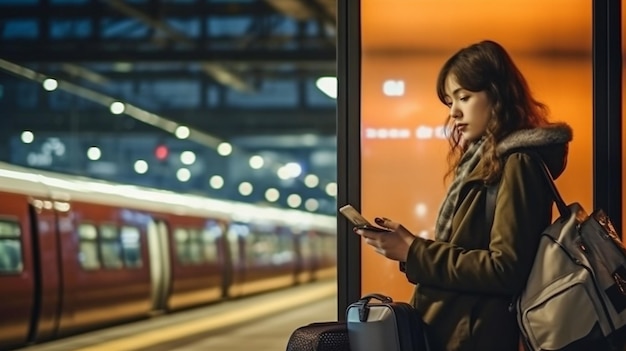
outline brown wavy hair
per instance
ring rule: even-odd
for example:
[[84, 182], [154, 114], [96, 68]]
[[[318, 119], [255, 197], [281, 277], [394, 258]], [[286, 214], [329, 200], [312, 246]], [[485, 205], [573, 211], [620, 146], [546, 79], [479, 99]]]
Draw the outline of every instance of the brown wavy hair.
[[[462, 49], [446, 61], [439, 73], [437, 80], [437, 93], [441, 102], [446, 104], [445, 82], [448, 76], [454, 76], [461, 87], [472, 92], [486, 92], [492, 106], [492, 115], [487, 124], [484, 152], [485, 166], [482, 170], [481, 177], [487, 184], [497, 181], [501, 176], [503, 164], [496, 153], [496, 146], [501, 140], [514, 131], [547, 125], [549, 112], [547, 106], [533, 98], [526, 80], [509, 55], [501, 45], [493, 41], [485, 40]], [[449, 168], [445, 178], [451, 175], [458, 165], [462, 154], [468, 147], [467, 143], [461, 145], [461, 133], [453, 125], [453, 117], [448, 115], [445, 123], [449, 134], [448, 138], [450, 145], [448, 160]]]

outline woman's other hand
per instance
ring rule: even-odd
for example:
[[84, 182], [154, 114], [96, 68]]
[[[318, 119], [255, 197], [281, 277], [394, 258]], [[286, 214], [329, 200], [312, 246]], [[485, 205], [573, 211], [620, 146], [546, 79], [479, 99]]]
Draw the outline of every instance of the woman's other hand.
[[360, 235], [364, 238], [366, 243], [374, 248], [376, 252], [390, 259], [402, 262], [405, 262], [408, 255], [410, 246], [415, 239], [415, 236], [403, 226], [401, 224], [385, 218], [375, 218], [376, 224], [390, 230], [389, 232], [380, 232], [354, 228], [354, 232]]

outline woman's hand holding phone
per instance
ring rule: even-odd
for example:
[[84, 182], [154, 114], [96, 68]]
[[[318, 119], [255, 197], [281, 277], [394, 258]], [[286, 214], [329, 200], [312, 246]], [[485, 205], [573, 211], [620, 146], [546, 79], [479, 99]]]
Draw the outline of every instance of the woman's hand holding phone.
[[390, 232], [390, 229], [375, 226], [369, 223], [369, 221], [360, 214], [354, 207], [348, 204], [339, 209], [339, 212], [347, 218], [350, 222], [354, 224], [355, 229], [359, 229], [377, 232]]
[[410, 247], [414, 240], [419, 240], [413, 234], [400, 224], [384, 218], [376, 218], [376, 226], [371, 225], [361, 214], [349, 205], [341, 207], [340, 212], [354, 224], [355, 224], [354, 231], [364, 239], [365, 243], [373, 247], [376, 252], [390, 259], [402, 262], [406, 262]]

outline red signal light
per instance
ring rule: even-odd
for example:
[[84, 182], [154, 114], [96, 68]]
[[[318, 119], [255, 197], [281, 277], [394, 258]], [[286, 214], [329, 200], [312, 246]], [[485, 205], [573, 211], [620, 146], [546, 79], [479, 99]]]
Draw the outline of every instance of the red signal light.
[[164, 145], [160, 145], [156, 147], [155, 152], [155, 157], [159, 160], [161, 161], [166, 159], [168, 157], [169, 153], [168, 147]]

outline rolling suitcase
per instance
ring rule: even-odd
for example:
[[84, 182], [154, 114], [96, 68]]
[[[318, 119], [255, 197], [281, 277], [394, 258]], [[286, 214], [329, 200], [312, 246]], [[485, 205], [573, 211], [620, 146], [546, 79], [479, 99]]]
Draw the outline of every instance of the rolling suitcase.
[[[394, 302], [390, 297], [379, 294], [371, 294], [363, 297], [358, 301], [349, 305], [346, 311], [346, 316], [349, 340], [351, 351], [430, 351], [423, 321], [417, 312], [410, 304], [402, 302]], [[370, 299], [377, 299], [381, 303], [371, 303]]]
[[287, 351], [350, 351], [346, 322], [336, 321], [334, 322], [319, 322], [313, 323], [297, 328], [290, 336], [287, 346]]

